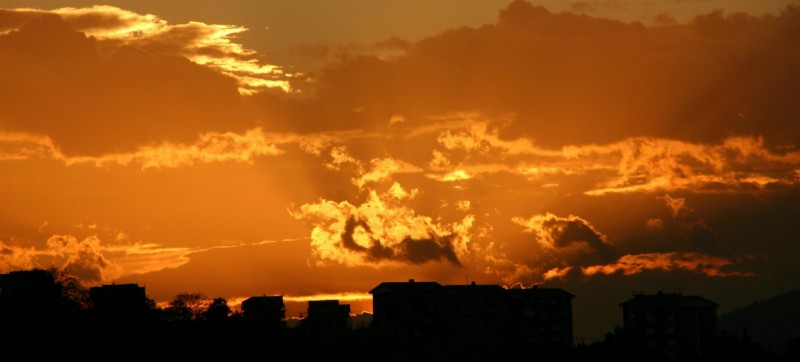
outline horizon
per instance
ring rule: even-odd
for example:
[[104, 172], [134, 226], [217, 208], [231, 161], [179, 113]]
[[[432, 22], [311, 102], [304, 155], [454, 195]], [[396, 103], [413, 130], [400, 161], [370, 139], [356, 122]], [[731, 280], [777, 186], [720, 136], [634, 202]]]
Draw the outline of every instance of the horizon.
[[108, 0], [102, 6], [91, 0], [8, 0], [0, 10], [0, 220], [0, 273], [53, 266], [73, 274], [87, 286], [118, 283], [145, 285], [152, 299], [164, 303], [182, 291], [235, 300], [257, 295], [287, 295], [294, 306], [317, 296], [349, 298], [358, 308], [372, 308], [367, 291], [382, 281], [429, 280], [445, 284], [542, 285], [574, 293], [575, 340], [597, 340], [621, 322], [618, 304], [636, 292], [674, 291], [719, 302], [721, 314], [800, 287], [800, 148], [800, 72], [800, 1], [701, 1], [609, 2], [511, 1], [215, 1]]

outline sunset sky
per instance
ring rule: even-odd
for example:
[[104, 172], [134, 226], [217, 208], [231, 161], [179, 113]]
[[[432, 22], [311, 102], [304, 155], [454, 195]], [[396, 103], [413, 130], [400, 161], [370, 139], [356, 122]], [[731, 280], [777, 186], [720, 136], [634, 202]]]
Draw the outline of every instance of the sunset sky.
[[354, 305], [353, 312], [371, 309], [370, 289], [383, 281], [424, 280], [447, 284], [482, 283], [563, 288], [574, 294], [575, 340], [598, 338], [622, 321], [618, 304], [637, 292], [675, 291], [701, 295], [721, 304], [720, 313], [800, 286], [800, 2], [776, 0], [533, 1], [455, 0], [421, 1], [110, 0], [106, 1], [3, 0], [0, 10], [0, 272], [50, 266], [65, 268], [89, 285], [136, 282], [156, 301], [167, 301], [180, 292], [198, 292], [235, 301], [247, 296], [281, 294], [298, 305], [311, 298], [339, 298]]

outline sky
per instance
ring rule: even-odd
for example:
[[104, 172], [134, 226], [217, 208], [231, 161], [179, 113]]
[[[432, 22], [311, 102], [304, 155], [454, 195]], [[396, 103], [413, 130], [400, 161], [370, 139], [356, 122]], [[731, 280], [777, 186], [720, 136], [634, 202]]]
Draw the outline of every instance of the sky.
[[789, 1], [658, 0], [652, 1], [182, 1], [5, 1], [0, 10], [0, 272], [55, 265], [79, 277], [87, 285], [139, 282], [156, 301], [167, 301], [180, 292], [199, 292], [236, 301], [251, 295], [284, 294], [294, 317], [309, 299], [339, 298], [355, 312], [372, 309], [368, 291], [381, 282], [406, 280], [556, 287], [572, 292], [576, 340], [594, 340], [622, 322], [618, 305], [636, 292], [674, 291], [700, 295], [719, 303], [723, 312], [800, 287], [800, 122], [800, 3]]

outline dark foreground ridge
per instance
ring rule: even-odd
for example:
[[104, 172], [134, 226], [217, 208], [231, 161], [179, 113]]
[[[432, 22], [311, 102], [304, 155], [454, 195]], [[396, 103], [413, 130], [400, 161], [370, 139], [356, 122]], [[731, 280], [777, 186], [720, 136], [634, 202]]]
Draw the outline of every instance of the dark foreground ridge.
[[572, 329], [572, 295], [563, 289], [535, 287], [507, 289], [497, 285], [443, 285], [433, 282], [384, 282], [372, 289], [374, 317], [371, 325], [351, 322], [350, 307], [335, 300], [310, 301], [305, 318], [294, 328], [287, 328], [283, 296], [255, 296], [243, 301], [240, 311], [232, 312], [224, 298], [209, 299], [200, 294], [178, 294], [166, 308], [158, 308], [146, 295], [145, 288], [134, 284], [116, 284], [84, 289], [76, 279], [57, 270], [32, 270], [0, 274], [0, 361], [140, 361], [237, 360], [260, 361], [284, 360], [375, 361], [439, 360], [482, 361], [505, 358], [545, 361], [597, 360], [610, 361], [798, 361], [797, 339], [781, 355], [765, 350], [744, 336], [716, 333], [716, 303], [701, 297], [667, 293], [636, 295], [621, 304], [624, 324], [599, 343], [573, 345]]

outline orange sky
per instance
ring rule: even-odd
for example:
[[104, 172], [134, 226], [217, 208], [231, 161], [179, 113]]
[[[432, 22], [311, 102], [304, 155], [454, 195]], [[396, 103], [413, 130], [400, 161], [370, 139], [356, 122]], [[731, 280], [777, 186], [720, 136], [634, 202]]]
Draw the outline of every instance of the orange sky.
[[597, 338], [619, 321], [617, 305], [634, 291], [677, 290], [714, 299], [726, 310], [799, 286], [800, 227], [794, 219], [800, 210], [800, 71], [800, 3], [738, 1], [574, 2], [360, 2], [250, 2], [242, 0], [187, 2], [113, 1], [104, 7], [81, 1], [5, 1], [0, 20], [0, 271], [52, 266], [63, 267], [88, 283], [135, 282], [145, 285], [152, 298], [165, 301], [184, 290], [235, 299], [250, 295], [284, 294], [299, 304], [312, 295], [345, 295], [361, 309], [370, 307], [367, 292], [381, 281], [414, 279], [449, 283], [546, 284], [575, 293], [576, 338]]

